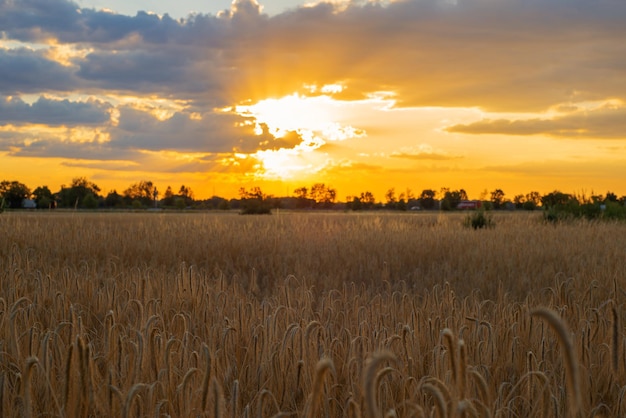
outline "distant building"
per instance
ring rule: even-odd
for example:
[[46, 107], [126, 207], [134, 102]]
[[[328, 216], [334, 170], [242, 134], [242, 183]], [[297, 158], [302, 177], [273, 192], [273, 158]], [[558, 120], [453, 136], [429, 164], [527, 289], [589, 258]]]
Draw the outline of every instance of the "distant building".
[[482, 206], [482, 202], [479, 200], [461, 200], [457, 206], [458, 211], [459, 210], [473, 210], [480, 209]]
[[35, 201], [31, 199], [23, 199], [22, 202], [22, 208], [27, 209], [36, 209], [37, 206]]

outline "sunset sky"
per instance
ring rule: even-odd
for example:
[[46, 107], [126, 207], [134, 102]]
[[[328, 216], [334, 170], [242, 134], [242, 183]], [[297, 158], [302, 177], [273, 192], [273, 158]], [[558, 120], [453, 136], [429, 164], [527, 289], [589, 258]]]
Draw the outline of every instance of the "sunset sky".
[[104, 194], [115, 188], [119, 192], [141, 180], [152, 180], [160, 190], [191, 186], [197, 198], [235, 197], [240, 187], [260, 186], [266, 194], [292, 195], [295, 188], [322, 182], [336, 189], [340, 200], [369, 190], [381, 201], [387, 189], [418, 194], [424, 189], [464, 188], [472, 199], [499, 187], [509, 197], [534, 190], [544, 193], [557, 189], [570, 193], [626, 193], [626, 0], [418, 0], [374, 1], [218, 0], [137, 1], [129, 0], [0, 0], [0, 180], [20, 180], [32, 189], [47, 184], [53, 192], [80, 175], [99, 185]]

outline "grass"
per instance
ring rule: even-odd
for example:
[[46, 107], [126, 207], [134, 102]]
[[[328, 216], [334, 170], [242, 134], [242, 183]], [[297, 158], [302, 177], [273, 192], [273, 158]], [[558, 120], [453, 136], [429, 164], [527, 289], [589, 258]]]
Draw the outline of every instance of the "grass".
[[5, 213], [0, 215], [0, 374], [0, 416], [221, 416], [225, 417], [318, 416], [494, 416], [620, 416], [625, 413], [626, 339], [622, 330], [624, 293], [623, 250], [626, 246], [625, 224], [578, 222], [546, 226], [536, 214], [493, 214], [497, 228], [476, 230], [462, 227], [463, 214], [345, 214], [281, 213], [266, 217], [248, 217], [230, 214]]

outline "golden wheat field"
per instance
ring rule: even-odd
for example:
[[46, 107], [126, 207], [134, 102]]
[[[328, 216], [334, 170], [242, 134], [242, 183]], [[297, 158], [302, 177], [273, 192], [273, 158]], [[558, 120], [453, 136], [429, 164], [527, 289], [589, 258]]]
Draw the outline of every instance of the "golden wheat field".
[[494, 215], [495, 228], [477, 231], [462, 227], [463, 214], [319, 213], [275, 213], [270, 216], [252, 217], [226, 213], [136, 213], [11, 212], [0, 214], [0, 417], [602, 417], [626, 415], [626, 340], [625, 325], [626, 224], [581, 222], [556, 225], [543, 224], [540, 214], [516, 213]]

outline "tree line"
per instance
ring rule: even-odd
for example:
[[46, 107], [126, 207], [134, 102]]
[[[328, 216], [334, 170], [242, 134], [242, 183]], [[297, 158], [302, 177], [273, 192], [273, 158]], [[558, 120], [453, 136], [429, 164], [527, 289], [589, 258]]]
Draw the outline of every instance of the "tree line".
[[2, 202], [2, 207], [14, 209], [26, 207], [51, 208], [95, 209], [100, 208], [132, 208], [136, 209], [158, 207], [185, 208], [193, 205], [195, 201], [193, 191], [185, 185], [181, 185], [176, 194], [169, 185], [162, 195], [152, 181], [142, 181], [132, 184], [120, 194], [115, 189], [105, 195], [101, 193], [101, 189], [98, 185], [84, 177], [73, 178], [69, 186], [63, 185], [57, 192], [52, 192], [48, 186], [40, 186], [31, 191], [29, 187], [18, 181], [10, 181], [4, 180], [0, 182], [0, 198]]
[[260, 187], [239, 188], [239, 199], [227, 199], [217, 196], [202, 200], [196, 199], [191, 188], [183, 184], [177, 190], [168, 186], [162, 194], [152, 181], [143, 180], [131, 185], [120, 194], [115, 189], [104, 195], [98, 185], [84, 177], [76, 177], [67, 185], [62, 185], [59, 191], [52, 192], [47, 185], [37, 187], [33, 190], [21, 182], [4, 180], [0, 182], [0, 208], [16, 209], [21, 208], [126, 209], [199, 209], [240, 210], [244, 213], [268, 213], [277, 208], [311, 210], [315, 209], [368, 210], [435, 210], [452, 211], [462, 207], [489, 210], [519, 209], [530, 210], [541, 208], [554, 212], [549, 216], [562, 217], [564, 212], [591, 218], [608, 210], [618, 211], [626, 206], [626, 195], [619, 197], [610, 191], [603, 195], [568, 194], [557, 190], [544, 194], [534, 191], [509, 198], [503, 190], [484, 191], [479, 199], [471, 200], [464, 189], [425, 189], [416, 195], [409, 189], [399, 192], [394, 188], [387, 189], [383, 200], [379, 200], [371, 191], [366, 191], [350, 196], [343, 202], [339, 201], [337, 190], [323, 183], [316, 183], [309, 187], [303, 186], [295, 189], [292, 196], [279, 197], [265, 194]]

